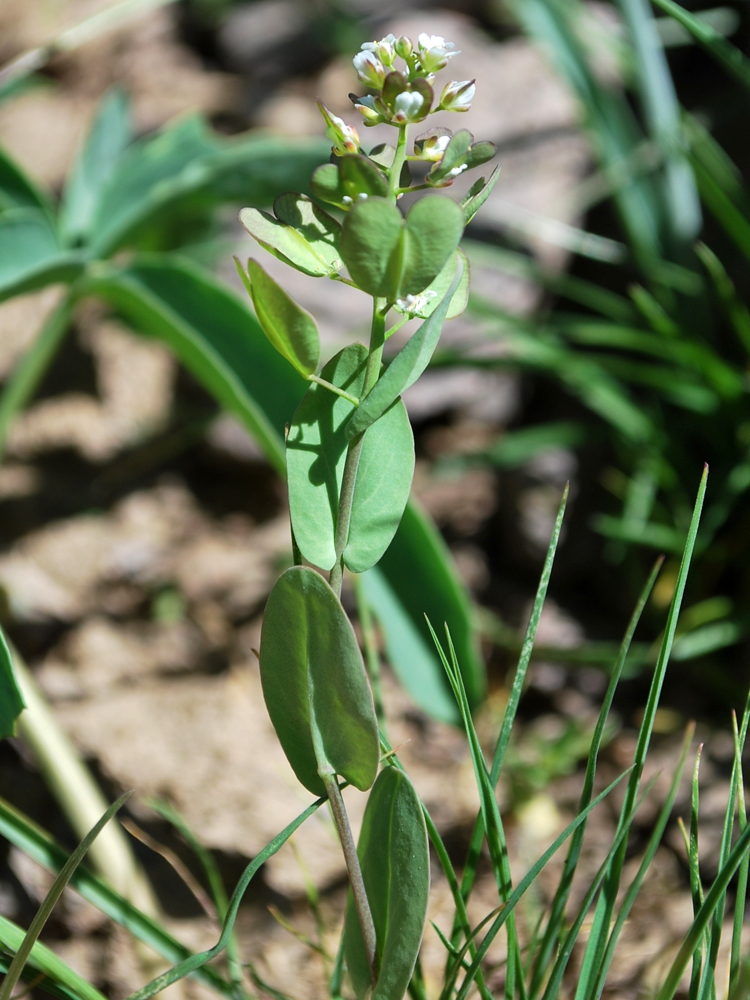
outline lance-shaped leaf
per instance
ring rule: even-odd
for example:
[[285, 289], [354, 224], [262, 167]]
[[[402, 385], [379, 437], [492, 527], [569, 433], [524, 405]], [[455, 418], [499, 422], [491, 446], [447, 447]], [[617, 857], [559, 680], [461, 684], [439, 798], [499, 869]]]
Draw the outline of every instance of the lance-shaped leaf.
[[115, 88], [107, 93], [100, 103], [93, 123], [65, 186], [60, 217], [60, 225], [63, 242], [73, 244], [88, 235], [102, 192], [109, 181], [132, 138], [129, 110], [129, 98], [121, 89]]
[[463, 231], [464, 215], [458, 205], [450, 199], [438, 196], [427, 196], [412, 206], [405, 221], [395, 206], [380, 198], [371, 198], [354, 205], [344, 222], [341, 243], [341, 254], [351, 276], [360, 288], [376, 297], [385, 297], [390, 303], [401, 297], [423, 291], [438, 275], [457, 246]]
[[[287, 465], [290, 511], [296, 542], [306, 560], [328, 571], [336, 559], [335, 538], [339, 501], [348, 444], [345, 429], [355, 404], [316, 383], [310, 388], [295, 413], [287, 438]], [[411, 428], [403, 403], [398, 400], [384, 415], [378, 427], [367, 432], [363, 441], [354, 492], [348, 544], [344, 552], [344, 562], [354, 572], [362, 572], [378, 561], [389, 545], [397, 529], [408, 498], [414, 467], [414, 449]], [[353, 344], [338, 353], [323, 369], [321, 377], [358, 399], [363, 391], [368, 352], [362, 344]]]
[[467, 225], [471, 221], [488, 198], [492, 191], [499, 177], [500, 169], [497, 165], [490, 175], [488, 179], [480, 178], [470, 189], [466, 197], [462, 200], [461, 205], [464, 211], [465, 221]]
[[[372, 1000], [400, 1000], [406, 993], [421, 945], [427, 909], [430, 879], [427, 835], [420, 802], [406, 773], [388, 766], [380, 774], [369, 796], [358, 845], [362, 874], [376, 932], [378, 977], [371, 994]], [[346, 914], [344, 933], [346, 962], [357, 998], [363, 1000], [371, 987], [366, 951], [353, 899], [350, 893]]]
[[425, 319], [432, 315], [441, 303], [454, 278], [458, 260], [463, 264], [463, 269], [459, 283], [450, 300], [445, 318], [449, 320], [460, 316], [465, 310], [468, 303], [470, 280], [470, 265], [467, 256], [459, 246], [440, 273], [428, 287], [427, 292], [434, 292], [420, 309], [414, 312], [414, 316]]
[[12, 208], [40, 208], [51, 220], [54, 216], [51, 200], [46, 191], [38, 187], [29, 175], [8, 155], [7, 151], [0, 149], [0, 211]]
[[367, 396], [353, 414], [346, 428], [346, 436], [351, 440], [378, 420], [402, 393], [414, 383], [426, 368], [438, 343], [443, 324], [452, 298], [457, 289], [463, 273], [463, 262], [458, 257], [453, 279], [442, 300], [432, 314], [419, 328], [395, 358]]
[[335, 269], [312, 247], [301, 233], [263, 211], [253, 208], [244, 208], [239, 215], [241, 224], [258, 243], [279, 259], [308, 275], [320, 277], [335, 273]]
[[25, 706], [15, 678], [11, 653], [1, 629], [0, 632], [0, 738], [11, 736], [15, 735], [16, 720]]
[[299, 781], [316, 796], [326, 794], [320, 774], [338, 774], [362, 791], [370, 787], [375, 779], [379, 758], [378, 730], [371, 691], [354, 631], [334, 591], [315, 570], [300, 566], [288, 569], [277, 582], [270, 595], [264, 612], [260, 653], [260, 673], [265, 702], [280, 743]]
[[468, 151], [473, 141], [473, 136], [467, 129], [461, 129], [452, 136], [441, 159], [433, 166], [428, 175], [428, 182], [433, 183], [445, 180], [452, 170], [466, 162]]
[[264, 270], [257, 261], [250, 258], [246, 274], [239, 261], [235, 258], [238, 271], [253, 302], [258, 320], [268, 339], [280, 354], [284, 357], [305, 377], [316, 372], [320, 359], [320, 343], [318, 330], [312, 315], [297, 304]]
[[84, 269], [84, 260], [81, 254], [74, 252], [64, 252], [60, 250], [56, 234], [47, 217], [41, 210], [33, 208], [14, 208], [0, 215], [0, 301], [57, 282], [72, 282]]
[[276, 198], [273, 204], [274, 213], [277, 219], [298, 231], [318, 255], [334, 270], [339, 270], [342, 264], [338, 247], [341, 231], [341, 227], [339, 223], [316, 205], [307, 196], [296, 193], [285, 193]]

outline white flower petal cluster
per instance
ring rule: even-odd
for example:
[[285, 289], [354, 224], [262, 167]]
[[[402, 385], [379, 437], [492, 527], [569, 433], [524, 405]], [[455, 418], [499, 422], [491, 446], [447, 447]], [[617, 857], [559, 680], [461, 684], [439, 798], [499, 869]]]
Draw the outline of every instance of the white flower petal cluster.
[[378, 41], [366, 42], [361, 45], [361, 50], [374, 53], [384, 66], [392, 67], [396, 56], [396, 45], [397, 39], [391, 32], [388, 35]]
[[397, 300], [395, 304], [398, 311], [404, 313], [413, 315], [422, 311], [432, 298], [437, 297], [437, 292], [433, 290], [426, 290], [416, 295], [409, 294], [403, 298]]
[[352, 126], [347, 125], [342, 119], [331, 112], [319, 99], [318, 107], [326, 123], [325, 135], [331, 140], [333, 152], [337, 155], [344, 155], [348, 153], [358, 153], [360, 149], [360, 140], [356, 129]]
[[382, 62], [373, 51], [363, 49], [353, 58], [353, 64], [360, 80], [368, 86], [374, 89], [378, 90], [382, 88], [385, 77], [386, 71]]
[[424, 99], [422, 95], [415, 91], [404, 91], [395, 97], [393, 104], [394, 110], [393, 120], [397, 122], [400, 121], [410, 121], [419, 117], [424, 103]]
[[451, 139], [451, 134], [440, 135], [432, 136], [423, 143], [421, 151], [421, 158], [426, 161], [435, 162], [439, 161], [442, 157]]
[[471, 80], [464, 81], [452, 81], [445, 86], [442, 93], [439, 106], [443, 110], [458, 112], [464, 112], [469, 110], [476, 91], [475, 81]]
[[455, 43], [447, 42], [442, 36], [430, 35], [422, 32], [418, 38], [418, 52], [419, 62], [423, 70], [428, 74], [432, 74], [444, 68], [447, 64], [449, 59], [459, 54], [460, 50], [455, 50]]

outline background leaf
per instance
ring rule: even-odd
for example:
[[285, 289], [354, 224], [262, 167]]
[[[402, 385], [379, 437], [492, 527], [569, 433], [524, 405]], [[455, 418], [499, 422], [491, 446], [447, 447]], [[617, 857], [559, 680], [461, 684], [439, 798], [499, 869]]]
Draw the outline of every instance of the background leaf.
[[326, 794], [320, 772], [340, 775], [363, 791], [375, 781], [379, 757], [379, 738], [372, 696], [359, 647], [351, 625], [336, 595], [316, 571], [306, 567], [291, 567], [280, 577], [269, 596], [263, 619], [260, 655], [261, 680], [267, 708], [281, 745], [299, 781], [316, 796]]
[[79, 254], [61, 251], [56, 234], [43, 210], [32, 208], [19, 208], [10, 210], [0, 215], [0, 301], [57, 282], [74, 280], [83, 270], [83, 257]]
[[114, 88], [108, 92], [100, 102], [93, 122], [64, 189], [60, 217], [61, 240], [67, 244], [74, 244], [88, 235], [104, 189], [132, 138], [129, 113], [129, 100], [124, 91]]
[[[421, 944], [429, 894], [430, 876], [427, 834], [420, 801], [405, 772], [387, 766], [380, 774], [369, 796], [358, 845], [362, 873], [376, 931], [379, 973], [371, 1000], [400, 1000], [407, 990]], [[357, 997], [362, 1000], [371, 988], [369, 971], [362, 933], [351, 894], [346, 913], [344, 935], [346, 961]]]
[[0, 629], [0, 738], [15, 736], [16, 720], [25, 706], [22, 696], [15, 679], [12, 657], [8, 646], [2, 631]]

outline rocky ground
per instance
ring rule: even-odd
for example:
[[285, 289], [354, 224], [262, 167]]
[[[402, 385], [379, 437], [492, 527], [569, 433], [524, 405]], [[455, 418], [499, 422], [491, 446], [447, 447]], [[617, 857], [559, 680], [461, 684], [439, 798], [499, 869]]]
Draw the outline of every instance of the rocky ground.
[[[153, 796], [172, 803], [215, 856], [230, 887], [246, 864], [308, 801], [286, 763], [262, 705], [256, 657], [263, 603], [290, 547], [283, 487], [238, 424], [221, 415], [161, 346], [141, 340], [99, 309], [88, 306], [32, 405], [14, 424], [0, 477], [0, 577], [4, 622], [63, 728], [107, 792], [135, 788], [129, 816], [139, 860], [153, 880], [159, 907], [176, 935], [196, 949], [213, 943], [217, 923], [152, 846], [155, 840], [196, 868], [180, 839], [147, 805]], [[214, 38], [209, 62], [187, 44], [172, 7], [161, 7], [50, 64], [50, 86], [0, 105], [0, 140], [39, 181], [58, 191], [100, 96], [114, 82], [132, 91], [137, 128], [144, 133], [189, 110], [201, 109], [225, 131], [256, 124], [291, 134], [319, 134], [314, 96], [348, 117], [354, 76], [347, 58], [322, 56], [310, 67], [298, 53], [308, 14], [292, 0], [266, 0], [234, 11]], [[576, 460], [570, 452], [551, 453], [508, 480], [480, 467], [457, 476], [436, 472], [435, 459], [464, 453], [496, 438], [524, 405], [519, 377], [466, 370], [429, 373], [407, 396], [418, 439], [417, 495], [445, 531], [467, 585], [483, 600], [514, 590], [501, 609], [521, 624], [564, 482], [572, 478], [575, 504]], [[484, 212], [483, 226], [520, 233], [548, 268], [565, 268], [567, 251], [543, 238], [550, 221], [573, 227], [581, 221], [576, 192], [591, 163], [573, 105], [538, 53], [521, 38], [493, 41], [466, 12], [413, 10], [399, 3], [377, 27], [380, 33], [441, 33], [457, 42], [456, 75], [477, 77], [478, 95], [468, 127], [498, 143], [503, 176]], [[263, 979], [294, 998], [321, 997], [341, 918], [346, 880], [329, 818], [321, 811], [262, 871], [241, 912], [239, 933], [244, 955]], [[601, 675], [537, 662], [533, 667], [528, 706], [502, 791], [516, 872], [528, 866], [576, 811], [583, 743], [560, 738], [589, 729], [604, 685]], [[459, 864], [478, 805], [468, 753], [459, 733], [422, 716], [385, 672], [385, 691], [391, 737]], [[692, 916], [684, 851], [676, 826], [657, 855], [652, 877], [626, 928], [607, 995], [633, 998], [657, 984]], [[147, 977], [150, 961], [91, 907], [69, 893], [49, 927], [45, 941], [113, 998], [124, 996]], [[34, 5], [7, 0], [0, 10], [0, 61], [46, 40], [101, 6], [92, 0]], [[69, 843], [72, 835], [22, 738], [0, 746], [0, 792]], [[0, 380], [6, 377], [32, 340], [59, 293], [53, 289], [0, 306]], [[732, 749], [728, 737], [704, 726], [704, 849], [715, 857]], [[359, 301], [301, 278], [292, 290], [319, 318], [327, 351], [337, 349], [362, 321]], [[49, 884], [46, 875], [12, 847], [0, 867], [0, 912], [24, 922]], [[533, 311], [542, 293], [529, 283], [477, 265], [472, 276], [478, 292], [521, 314]], [[676, 756], [682, 719], [665, 711], [649, 771], [665, 769], [638, 820], [646, 836]], [[563, 646], [581, 643], [588, 627], [551, 602], [541, 623], [540, 642]], [[616, 795], [593, 819], [578, 895], [612, 840]], [[492, 656], [491, 697], [478, 723], [489, 748], [506, 699], [504, 659]], [[629, 765], [635, 719], [626, 716], [604, 752], [603, 780]], [[482, 341], [482, 325], [470, 316], [447, 329], [447, 341], [495, 352], [503, 346]], [[496, 582], [494, 543], [512, 536], [520, 583]], [[428, 984], [436, 989], [445, 952], [429, 927], [423, 956]], [[431, 917], [445, 931], [452, 916], [448, 888], [436, 871]], [[477, 920], [497, 904], [489, 871], [483, 874], [470, 915]], [[521, 924], [531, 930], [551, 873], [521, 913]], [[318, 924], [308, 902], [310, 880], [320, 895]], [[348, 793], [355, 826], [362, 813], [362, 796]], [[319, 934], [327, 959], [304, 942]], [[489, 981], [502, 979], [502, 951]], [[677, 812], [687, 816], [686, 789]], [[204, 992], [186, 983], [185, 997]]]

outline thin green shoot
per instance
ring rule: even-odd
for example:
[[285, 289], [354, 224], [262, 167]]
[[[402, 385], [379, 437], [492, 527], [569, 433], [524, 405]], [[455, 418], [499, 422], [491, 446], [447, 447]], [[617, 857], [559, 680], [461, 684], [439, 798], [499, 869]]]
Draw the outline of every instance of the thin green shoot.
[[[730, 958], [730, 994], [734, 991], [739, 983], [741, 960], [741, 941], [747, 892], [749, 863], [746, 855], [740, 866], [734, 907], [733, 928]], [[738, 733], [736, 716], [733, 716], [733, 729], [735, 753], [734, 767], [738, 776], [738, 825], [741, 834], [747, 825], [747, 818], [744, 783], [742, 771], [742, 756], [750, 718], [750, 698], [744, 710], [740, 731]]]
[[103, 828], [125, 803], [132, 792], [127, 792], [114, 802], [106, 811], [73, 852], [55, 879], [18, 948], [0, 989], [0, 1000], [10, 1000], [14, 988], [41, 932], [54, 907], [89, 848]]

